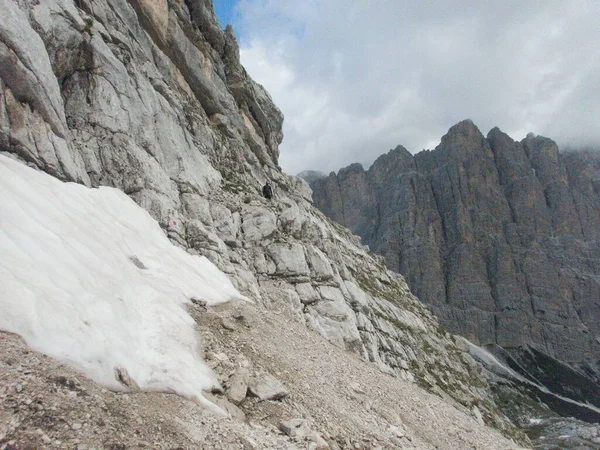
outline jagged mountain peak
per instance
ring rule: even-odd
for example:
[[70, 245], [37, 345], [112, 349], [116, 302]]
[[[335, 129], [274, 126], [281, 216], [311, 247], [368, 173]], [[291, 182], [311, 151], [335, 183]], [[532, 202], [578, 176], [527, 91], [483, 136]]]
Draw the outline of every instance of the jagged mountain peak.
[[465, 119], [451, 127], [446, 134], [442, 137], [440, 145], [436, 148], [445, 149], [470, 149], [479, 144], [484, 137], [479, 128], [475, 125], [473, 121], [469, 119]]
[[[600, 380], [600, 329], [597, 324], [600, 308], [594, 299], [600, 297], [600, 257], [592, 251], [600, 245], [600, 195], [597, 159], [576, 153], [561, 155], [555, 142], [549, 138], [531, 135], [518, 142], [494, 127], [485, 138], [472, 122], [468, 120], [451, 127], [436, 150], [414, 154], [415, 164], [393, 165], [395, 153], [383, 154], [362, 179], [352, 183], [338, 179], [335, 204], [329, 201], [334, 194], [328, 187], [337, 185], [335, 178], [312, 189], [315, 205], [360, 236], [371, 248], [385, 257], [389, 267], [405, 276], [411, 287], [454, 332], [482, 345], [496, 345], [509, 349], [532, 344], [548, 355], [588, 374], [593, 384]], [[342, 204], [343, 215], [336, 208]]]
[[538, 160], [541, 158], [547, 158], [555, 162], [558, 162], [559, 148], [555, 141], [546, 137], [529, 133], [521, 142], [531, 160], [535, 159]]
[[402, 145], [398, 145], [393, 149], [390, 150], [386, 153], [378, 157], [375, 161], [372, 166], [375, 165], [382, 164], [387, 162], [396, 161], [405, 161], [409, 159], [412, 159], [413, 155]]
[[344, 176], [347, 174], [351, 174], [364, 172], [364, 168], [362, 164], [360, 163], [353, 163], [343, 168], [338, 171], [338, 175]]
[[414, 157], [405, 147], [398, 145], [397, 147], [382, 155], [376, 159], [369, 169], [369, 172], [378, 172], [395, 173], [399, 174], [409, 170], [414, 167]]
[[491, 129], [488, 133], [486, 138], [491, 141], [492, 140], [498, 140], [502, 141], [506, 143], [515, 143], [514, 139], [506, 133], [502, 131], [499, 127], [496, 126]]

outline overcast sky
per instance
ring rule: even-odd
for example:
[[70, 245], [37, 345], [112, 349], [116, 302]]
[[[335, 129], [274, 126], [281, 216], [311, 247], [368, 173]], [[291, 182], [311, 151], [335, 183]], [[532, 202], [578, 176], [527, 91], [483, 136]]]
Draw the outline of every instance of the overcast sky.
[[309, 168], [328, 172], [358, 161], [367, 168], [376, 157], [401, 144], [414, 153], [426, 148], [434, 148], [448, 128], [462, 119], [471, 118], [484, 134], [496, 125], [516, 139], [522, 139], [529, 131], [553, 138], [562, 145], [600, 147], [600, 0], [503, 0], [499, 1], [467, 0], [408, 1], [402, 0], [252, 0], [226, 1], [214, 0], [221, 17], [225, 8], [239, 38], [242, 62], [252, 77], [266, 87], [285, 116], [280, 164], [290, 175]]

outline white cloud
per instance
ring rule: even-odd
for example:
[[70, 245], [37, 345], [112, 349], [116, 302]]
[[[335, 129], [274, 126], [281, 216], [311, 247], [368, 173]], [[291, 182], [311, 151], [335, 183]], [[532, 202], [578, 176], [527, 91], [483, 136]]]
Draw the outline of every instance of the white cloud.
[[600, 111], [600, 57], [600, 31], [595, 20], [600, 16], [600, 3], [593, 0], [566, 2], [561, 0], [492, 2], [447, 0], [420, 2], [393, 0], [353, 1], [334, 0], [241, 0], [238, 5], [240, 21], [237, 26], [242, 52], [242, 61], [251, 75], [267, 88], [285, 115], [284, 141], [281, 147], [281, 166], [291, 174], [304, 169], [334, 170], [354, 162], [360, 162], [367, 166], [379, 155], [401, 143], [414, 152], [431, 147], [450, 126], [465, 118], [472, 118], [484, 133], [496, 125], [519, 140], [529, 131], [553, 138], [563, 145], [599, 145], [600, 129], [596, 124]]

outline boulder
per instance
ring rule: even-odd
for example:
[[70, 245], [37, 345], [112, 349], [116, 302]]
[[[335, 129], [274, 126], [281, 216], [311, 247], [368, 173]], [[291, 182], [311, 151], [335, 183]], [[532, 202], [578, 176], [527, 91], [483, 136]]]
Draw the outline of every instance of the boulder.
[[249, 372], [248, 368], [244, 367], [239, 367], [229, 379], [229, 386], [226, 392], [229, 401], [238, 406], [246, 397], [248, 389], [249, 376]]
[[265, 375], [254, 377], [250, 380], [248, 387], [249, 393], [261, 400], [261, 401], [272, 400], [279, 400], [287, 396], [289, 393], [280, 381], [268, 374]]
[[304, 440], [311, 432], [310, 428], [307, 421], [303, 419], [295, 418], [297, 419], [291, 419], [287, 421], [282, 421], [279, 425], [279, 429], [287, 435], [300, 441]]
[[291, 438], [298, 442], [308, 441], [308, 448], [315, 449], [330, 449], [329, 445], [318, 432], [312, 430], [306, 420], [298, 418], [280, 422], [279, 429]]
[[203, 394], [206, 399], [215, 404], [221, 409], [221, 411], [235, 421], [244, 422], [246, 421], [246, 416], [244, 412], [234, 404], [232, 403], [226, 398], [209, 393], [204, 392]]

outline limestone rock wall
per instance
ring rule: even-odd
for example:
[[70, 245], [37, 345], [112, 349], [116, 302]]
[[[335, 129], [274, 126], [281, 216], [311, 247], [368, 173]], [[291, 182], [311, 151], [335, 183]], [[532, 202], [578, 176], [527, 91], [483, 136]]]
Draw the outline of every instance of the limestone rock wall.
[[[122, 189], [158, 221], [172, 241], [191, 252], [205, 255], [226, 272], [241, 291], [266, 308], [293, 310], [296, 318], [340, 348], [355, 352], [390, 374], [415, 381], [465, 410], [482, 412], [486, 421], [510, 430], [513, 426], [496, 410], [485, 382], [469, 353], [457, 348], [454, 342], [410, 292], [403, 278], [385, 268], [381, 259], [368, 252], [349, 231], [332, 223], [311, 205], [311, 190], [302, 180], [285, 175], [277, 165], [283, 117], [265, 90], [249, 78], [239, 61], [239, 52], [232, 28], [220, 29], [210, 0], [5, 0], [0, 3], [0, 152], [60, 178], [94, 187], [106, 185]], [[260, 197], [260, 188], [267, 179], [275, 186], [275, 199], [271, 203]]]
[[518, 143], [495, 127], [485, 138], [472, 122], [464, 121], [451, 128], [436, 149], [412, 155], [401, 146], [382, 156], [365, 172], [360, 165], [352, 165], [312, 184], [315, 204], [328, 216], [349, 228], [376, 252], [385, 257], [388, 267], [405, 276], [412, 290], [452, 331], [482, 345], [496, 344], [509, 349], [531, 344], [544, 353], [588, 372], [597, 380], [600, 366], [600, 303], [600, 155], [592, 153], [560, 154], [554, 141], [530, 135]]

